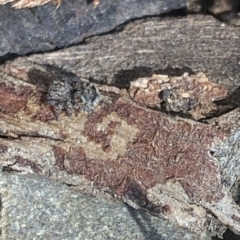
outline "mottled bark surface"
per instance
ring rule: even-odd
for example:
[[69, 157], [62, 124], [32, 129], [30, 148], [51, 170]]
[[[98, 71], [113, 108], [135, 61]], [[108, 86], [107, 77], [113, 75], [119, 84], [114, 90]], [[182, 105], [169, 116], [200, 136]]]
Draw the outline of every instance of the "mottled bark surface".
[[[211, 17], [189, 16], [176, 21], [174, 18], [141, 20], [128, 25], [121, 31], [108, 35], [89, 39], [85, 44], [72, 47], [52, 53], [48, 53], [19, 58], [0, 66], [0, 163], [3, 171], [12, 174], [32, 173], [54, 179], [77, 190], [95, 195], [99, 194], [124, 201], [135, 208], [142, 209], [167, 220], [201, 236], [208, 233], [221, 235], [227, 227], [240, 235], [240, 207], [236, 204], [235, 191], [230, 188], [238, 182], [239, 171], [235, 166], [239, 165], [238, 158], [233, 156], [239, 152], [239, 137], [237, 124], [232, 127], [223, 121], [231, 114], [236, 115], [236, 109], [232, 112], [215, 119], [215, 124], [205, 124], [170, 114], [166, 114], [166, 110], [170, 108], [171, 112], [187, 113], [194, 119], [214, 117], [239, 106], [237, 85], [239, 74], [239, 29], [228, 26], [223, 26]], [[65, 110], [56, 118], [52, 107], [47, 102], [47, 96], [55, 74], [67, 74], [66, 73], [93, 81], [101, 96], [101, 100], [93, 110], [88, 113], [75, 110], [74, 115], [68, 116]], [[141, 94], [141, 98], [136, 98], [136, 89], [130, 88], [130, 81], [141, 82], [144, 76], [148, 87], [137, 89]], [[159, 82], [159, 75], [152, 74], [166, 73]], [[162, 100], [165, 101], [165, 110], [161, 111]], [[165, 79], [171, 79], [165, 89]], [[234, 135], [230, 139], [231, 131]], [[229, 160], [232, 164], [225, 164]]]
[[[98, 106], [90, 113], [76, 112], [71, 116], [67, 116], [64, 111], [56, 121], [52, 110], [46, 102], [46, 91], [28, 82], [31, 74], [27, 75], [22, 72], [26, 82], [2, 73], [1, 78], [1, 95], [4, 100], [0, 102], [1, 116], [1, 164], [5, 172], [34, 173], [46, 176], [71, 185], [76, 189], [87, 192], [92, 191], [104, 192], [125, 201], [136, 208], [142, 208], [171, 221], [200, 235], [210, 229], [214, 235], [220, 224], [230, 227], [235, 233], [240, 233], [239, 219], [240, 215], [240, 209], [234, 202], [228, 189], [224, 185], [222, 173], [217, 159], [211, 156], [211, 148], [215, 149], [229, 137], [228, 133], [218, 130], [212, 126], [178, 118], [174, 119], [163, 113], [143, 107], [131, 100], [128, 91], [102, 85], [96, 85], [101, 95], [101, 100]], [[43, 81], [47, 73], [38, 71]], [[219, 88], [226, 92], [223, 87], [215, 85], [215, 89]], [[88, 187], [89, 183], [93, 183], [93, 188]], [[223, 98], [221, 90], [218, 95]], [[192, 81], [197, 80], [193, 76]], [[224, 232], [218, 232], [219, 236]]]
[[240, 130], [240, 109], [238, 108], [235, 109], [215, 119], [212, 119], [212, 124], [218, 128], [227, 132], [235, 133], [239, 128]]
[[131, 83], [129, 91], [131, 98], [142, 105], [152, 108], [176, 114], [181, 114], [192, 118], [196, 120], [209, 117], [218, 113], [221, 111], [218, 105], [214, 103], [226, 98], [228, 94], [227, 88], [209, 81], [204, 74], [190, 75], [186, 73], [178, 77], [169, 77], [165, 75], [154, 75], [149, 78], [140, 78]]

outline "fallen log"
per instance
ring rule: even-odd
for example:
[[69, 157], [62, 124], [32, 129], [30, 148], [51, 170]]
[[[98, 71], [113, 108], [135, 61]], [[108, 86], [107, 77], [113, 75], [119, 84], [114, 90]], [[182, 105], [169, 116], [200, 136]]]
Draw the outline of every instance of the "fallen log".
[[[132, 19], [152, 15], [157, 15], [170, 12], [175, 9], [179, 9], [186, 8], [186, 0], [151, 0], [147, 1], [143, 0], [131, 1], [133, 0], [109, 1], [103, 1], [96, 8], [85, 0], [71, 0], [69, 1], [62, 1], [61, 6], [56, 9], [56, 5], [49, 3], [45, 5], [32, 8], [17, 9], [11, 8], [10, 4], [0, 6], [0, 36], [1, 40], [0, 45], [0, 56], [4, 56], [8, 54], [14, 54], [23, 55], [27, 53], [38, 52], [42, 52], [64, 47], [82, 42], [87, 37], [111, 31], [121, 24]], [[3, 60], [7, 58], [2, 58]]]
[[39, 54], [35, 54], [28, 57], [17, 59], [10, 64], [2, 65], [1, 69], [16, 77], [20, 78], [25, 71], [21, 71], [21, 66], [25, 69], [31, 69], [34, 63], [45, 66], [49, 64], [52, 72], [54, 67], [59, 70], [76, 74], [78, 77], [82, 77], [94, 82], [110, 84], [121, 88], [125, 87], [129, 87], [129, 82], [141, 77], [149, 77], [153, 74], [166, 74], [172, 76], [179, 76], [186, 72], [192, 74], [202, 72], [213, 82], [223, 84], [233, 91], [238, 85], [238, 80], [240, 77], [240, 67], [239, 60], [240, 48], [239, 43], [240, 33], [240, 29], [232, 26], [225, 26], [210, 16], [195, 15], [182, 18], [151, 18], [147, 20], [140, 20], [126, 25], [121, 31], [99, 37], [90, 38], [83, 44], [50, 53]]
[[[239, 135], [235, 126], [230, 138], [231, 126], [227, 125], [227, 132], [221, 125], [219, 130], [215, 126], [177, 117], [149, 108], [146, 100], [141, 102], [129, 93], [130, 81], [140, 81], [138, 77], [146, 77], [148, 81], [155, 77], [151, 74], [169, 74], [162, 79], [169, 79], [176, 74], [180, 80], [185, 77], [190, 86], [195, 84], [202, 91], [206, 91], [213, 98], [192, 92], [183, 85], [177, 93], [173, 91], [178, 81], [171, 81], [170, 88], [171, 94], [155, 103], [161, 104], [163, 99], [175, 112], [177, 102], [172, 101], [171, 93], [185, 103], [180, 112], [186, 109], [198, 120], [198, 116], [211, 116], [211, 110], [219, 111], [214, 99], [227, 100], [230, 108], [237, 107], [237, 97], [229, 97], [238, 84], [239, 70], [238, 56], [239, 52], [239, 30], [230, 26], [223, 26], [211, 17], [189, 16], [176, 22], [175, 19], [151, 19], [130, 24], [121, 31], [114, 34], [86, 40], [86, 44], [51, 53], [40, 54], [16, 59], [0, 66], [1, 85], [0, 104], [1, 120], [0, 158], [2, 170], [8, 172], [40, 174], [71, 186], [75, 189], [83, 192], [102, 193], [121, 199], [134, 207], [143, 209], [188, 229], [200, 235], [209, 231], [213, 234], [221, 236], [227, 227], [240, 234], [239, 218], [240, 210], [231, 191], [238, 179], [239, 173], [237, 166], [238, 160], [232, 156], [239, 150], [232, 148], [231, 143], [238, 147]], [[53, 82], [61, 81], [63, 74], [84, 79], [92, 80], [100, 93], [101, 99], [97, 107], [88, 113], [75, 109], [74, 114], [68, 116], [64, 104], [63, 112], [56, 118], [51, 104], [46, 101]], [[199, 72], [204, 72], [209, 79], [203, 83], [203, 88], [196, 80]], [[200, 105], [190, 104], [193, 97]], [[233, 164], [226, 164], [226, 159], [230, 159]], [[67, 97], [63, 95], [62, 100], [65, 104]], [[76, 105], [70, 94], [70, 102]], [[154, 99], [162, 96], [155, 94]], [[187, 70], [187, 76], [181, 74]], [[223, 152], [226, 147], [230, 152]], [[115, 86], [100, 85], [102, 83]]]
[[[229, 133], [218, 130], [213, 126], [208, 125], [178, 118], [174, 119], [163, 113], [143, 107], [130, 99], [128, 91], [104, 85], [96, 85], [100, 93], [101, 100], [92, 112], [87, 113], [75, 110], [75, 114], [69, 116], [63, 111], [57, 120], [54, 116], [54, 112], [46, 101], [47, 92], [42, 90], [31, 83], [12, 77], [5, 73], [1, 77], [1, 144], [1, 163], [4, 172], [31, 173], [43, 175], [54, 179], [72, 186], [76, 189], [87, 192], [95, 191], [110, 195], [114, 198], [120, 199], [137, 208], [141, 208], [181, 226], [200, 235], [209, 231], [213, 235], [217, 234], [221, 237], [227, 226], [239, 235], [240, 231], [239, 219], [240, 215], [240, 207], [234, 202], [230, 190], [239, 175], [237, 158], [228, 166], [226, 171], [222, 171], [220, 165], [225, 166], [226, 157], [230, 158], [231, 148], [224, 158], [220, 148], [226, 144], [231, 146], [232, 140], [227, 143]], [[47, 72], [42, 72], [42, 79], [46, 76]], [[93, 184], [93, 188], [88, 188], [89, 184]], [[235, 141], [239, 141], [236, 134]]]
[[[149, 16], [164, 14], [171, 12], [175, 10], [180, 10], [178, 14], [182, 14], [181, 10], [187, 10], [197, 12], [211, 12], [221, 19], [236, 25], [240, 25], [239, 15], [237, 15], [239, 4], [239, 0], [223, 1], [216, 0], [214, 1], [178, 0], [150, 0], [146, 1], [142, 0], [123, 0], [119, 1], [109, 0], [110, 1], [103, 0], [95, 7], [86, 0], [66, 0], [62, 1], [58, 0], [52, 2], [58, 2], [58, 7], [47, 0], [23, 0], [15, 2], [11, 0], [1, 0], [0, 3], [5, 5], [0, 6], [0, 36], [1, 40], [0, 47], [0, 60], [3, 61], [16, 54], [19, 55], [36, 52], [43, 52], [64, 47], [83, 42], [88, 37], [108, 32], [113, 30], [120, 25], [133, 19]], [[11, 7], [12, 1], [14, 7], [19, 9], [15, 9]]]

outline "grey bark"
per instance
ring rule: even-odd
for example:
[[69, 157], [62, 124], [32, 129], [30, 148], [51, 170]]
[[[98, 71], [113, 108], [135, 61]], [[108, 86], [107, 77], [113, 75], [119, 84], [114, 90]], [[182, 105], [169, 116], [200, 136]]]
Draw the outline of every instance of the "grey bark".
[[[232, 90], [237, 87], [240, 77], [240, 64], [239, 60], [240, 52], [240, 47], [239, 43], [240, 35], [240, 28], [222, 24], [211, 16], [194, 15], [183, 18], [167, 18], [163, 19], [155, 18], [151, 18], [147, 20], [139, 20], [125, 26], [121, 31], [103, 36], [88, 39], [85, 44], [71, 47], [51, 53], [37, 54], [28, 57], [15, 60], [11, 65], [22, 66], [28, 67], [35, 63], [43, 65], [50, 65], [60, 69], [94, 81], [106, 83], [122, 87], [128, 87], [130, 81], [134, 80], [140, 77], [148, 77], [155, 73], [161, 73], [174, 76], [180, 75], [184, 72], [193, 73], [203, 72], [212, 81], [227, 86]], [[236, 100], [235, 104], [240, 101]], [[239, 95], [237, 90], [236, 95]]]
[[[222, 177], [219, 167], [219, 159], [213, 158], [210, 153], [212, 147], [219, 143], [219, 147], [230, 135], [212, 126], [178, 118], [174, 119], [165, 114], [138, 105], [137, 100], [132, 102], [126, 90], [97, 84], [101, 95], [101, 101], [91, 113], [77, 112], [69, 117], [61, 113], [58, 119], [54, 118], [53, 113], [44, 99], [45, 91], [28, 82], [30, 74], [27, 68], [36, 66], [15, 65], [15, 60], [12, 66], [9, 62], [1, 74], [0, 103], [1, 116], [0, 143], [0, 164], [5, 172], [32, 173], [44, 175], [74, 187], [77, 191], [92, 192], [101, 192], [122, 200], [136, 208], [141, 208], [195, 232], [200, 235], [204, 232], [210, 230], [212, 235], [218, 234], [220, 237], [228, 225], [236, 233], [240, 232], [239, 220], [240, 216], [240, 209], [233, 200], [229, 191], [221, 181]], [[214, 88], [221, 98], [224, 92], [221, 86], [213, 85], [199, 75], [188, 79], [189, 83], [199, 78], [200, 84], [205, 83], [201, 90]], [[60, 88], [55, 88], [62, 98], [58, 98], [59, 102], [65, 101], [66, 94]], [[6, 72], [10, 69], [18, 78], [11, 76]], [[238, 159], [233, 158], [234, 162], [231, 166], [238, 165]], [[46, 75], [39, 76], [35, 80], [43, 80]], [[230, 160], [228, 152], [226, 158]], [[234, 171], [235, 177], [239, 173]], [[196, 95], [199, 100], [201, 105], [201, 99]], [[228, 171], [227, 175], [233, 174]], [[145, 95], [147, 101], [149, 96]]]
[[10, 53], [23, 55], [27, 53], [52, 50], [52, 49], [64, 47], [81, 42], [87, 37], [110, 31], [119, 25], [134, 18], [139, 18], [148, 15], [156, 15], [166, 13], [172, 10], [186, 7], [186, 0], [136, 0], [126, 0], [116, 1], [112, 0], [104, 1], [96, 8], [91, 4], [87, 4], [87, 0], [68, 0], [62, 2], [61, 6], [56, 10], [56, 6], [50, 3], [30, 9], [24, 9], [18, 10], [11, 8], [10, 4], [0, 6], [0, 57]]
[[[139, 146], [134, 142], [133, 151], [128, 151], [130, 158], [140, 155], [143, 149], [142, 163], [143, 172], [134, 165], [140, 175], [129, 173], [129, 177], [136, 177], [137, 180], [144, 179], [144, 183], [155, 185], [148, 186], [147, 193], [153, 202], [160, 205], [163, 214], [171, 219], [172, 213], [166, 205], [170, 204], [170, 209], [175, 207], [184, 209], [184, 213], [200, 218], [204, 230], [206, 226], [205, 222], [217, 232], [219, 222], [230, 227], [236, 232], [240, 232], [239, 222], [240, 216], [239, 206], [235, 204], [229, 192], [222, 183], [218, 160], [212, 158], [208, 152], [213, 143], [213, 138], [218, 137], [223, 141], [230, 135], [224, 131], [218, 131], [212, 126], [180, 120], [173, 120], [168, 115], [160, 114], [148, 109], [137, 107], [123, 98], [115, 108], [113, 102], [95, 113], [104, 114], [110, 118], [102, 118], [108, 123], [103, 125], [107, 132], [105, 137], [99, 129], [101, 118], [88, 116], [81, 113], [77, 116], [68, 117], [63, 114], [57, 122], [51, 117], [51, 112], [42, 100], [41, 95], [46, 94], [46, 89], [36, 88], [37, 81], [45, 81], [45, 88], [49, 83], [51, 79], [43, 75], [38, 75], [39, 64], [48, 65], [59, 70], [67, 71], [82, 77], [119, 86], [126, 87], [128, 82], [142, 76], [150, 76], [153, 72], [178, 74], [184, 71], [195, 72], [201, 71], [207, 74], [212, 81], [224, 84], [232, 90], [237, 85], [239, 76], [239, 29], [228, 26], [223, 26], [211, 17], [203, 18], [199, 16], [189, 16], [183, 19], [167, 19], [163, 20], [151, 19], [145, 22], [139, 21], [130, 24], [122, 31], [114, 34], [88, 40], [86, 44], [51, 53], [35, 55], [24, 58], [20, 58], [1, 67], [1, 92], [0, 96], [2, 135], [0, 148], [2, 165], [9, 174], [13, 171], [39, 173], [72, 184], [82, 186], [80, 178], [86, 172], [90, 180], [99, 181], [105, 187], [111, 186], [118, 187], [119, 179], [114, 174], [125, 176], [121, 171], [130, 171], [127, 164], [124, 169], [117, 165], [117, 161], [107, 163], [109, 152], [108, 136], [114, 135], [112, 147], [118, 146], [111, 151], [111, 156], [118, 157], [119, 147], [114, 141], [124, 138], [128, 141], [132, 141], [132, 131], [118, 128], [118, 124], [123, 127], [127, 126], [134, 130], [136, 124], [124, 124], [124, 120], [135, 121], [143, 128], [139, 138]], [[85, 162], [94, 164], [95, 158], [99, 158], [94, 174], [94, 165], [85, 167], [81, 158], [85, 158], [77, 138], [88, 153], [93, 153], [92, 147], [89, 151], [90, 140], [85, 141], [84, 134], [89, 134], [88, 138], [92, 139], [94, 146], [103, 145], [98, 150], [102, 153]], [[157, 131], [164, 131], [157, 136], [164, 136], [166, 124], [168, 125], [168, 134], [173, 137], [173, 147], [165, 143], [165, 138], [156, 137], [161, 143], [151, 145], [163, 147], [162, 152], [158, 149], [152, 152], [147, 140], [152, 141]], [[182, 178], [175, 175], [173, 183], [166, 185], [157, 178], [163, 177], [171, 180], [175, 173], [168, 169], [171, 164], [176, 164]], [[167, 159], [168, 163], [163, 170], [164, 163], [154, 167], [154, 158], [161, 162], [163, 157], [153, 157], [156, 151], [164, 155], [174, 153]], [[176, 133], [183, 137], [183, 149], [191, 149], [186, 155], [179, 155], [173, 152], [181, 148], [181, 138], [174, 138]], [[129, 191], [129, 195], [138, 203], [144, 202], [147, 198], [140, 198], [141, 194]], [[145, 152], [152, 154], [149, 165], [145, 163]], [[177, 183], [191, 176], [182, 189]], [[123, 187], [131, 189], [131, 182], [120, 181]], [[205, 210], [210, 210], [217, 218], [205, 214]], [[200, 162], [200, 166], [195, 167], [196, 159]], [[169, 193], [173, 194], [172, 203], [169, 199]], [[149, 172], [149, 166], [152, 166], [153, 176]], [[160, 128], [155, 125], [164, 121]], [[186, 191], [191, 199], [186, 198]], [[233, 158], [234, 162], [238, 164], [237, 159]], [[215, 197], [215, 201], [211, 201], [211, 197]], [[209, 217], [213, 217], [213, 221], [209, 221]], [[198, 180], [206, 185], [200, 185]], [[155, 171], [162, 170], [161, 174]], [[116, 118], [111, 122], [112, 116]], [[86, 120], [90, 125], [85, 125]], [[173, 189], [179, 189], [179, 193]], [[84, 130], [87, 126], [89, 131]], [[29, 148], [30, 142], [33, 147]], [[145, 143], [146, 152], [143, 147]], [[193, 205], [193, 201], [198, 204]], [[133, 162], [137, 161], [134, 157]]]

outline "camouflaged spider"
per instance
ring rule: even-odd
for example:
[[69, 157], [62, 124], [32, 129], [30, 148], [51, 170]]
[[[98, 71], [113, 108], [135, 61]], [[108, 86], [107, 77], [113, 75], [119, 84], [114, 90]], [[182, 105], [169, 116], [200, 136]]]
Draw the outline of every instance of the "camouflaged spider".
[[74, 78], [72, 82], [73, 84], [73, 102], [76, 109], [80, 109], [85, 112], [91, 112], [98, 104], [100, 100], [100, 95], [98, 89], [93, 85], [88, 82], [84, 81], [79, 81], [79, 78]]
[[57, 119], [63, 110], [66, 110], [68, 117], [72, 115], [74, 109], [83, 111], [89, 113], [96, 107], [100, 100], [100, 96], [99, 92], [96, 87], [88, 82], [84, 81], [77, 77], [73, 77], [69, 75], [56, 75], [52, 83], [49, 88], [47, 95], [47, 101], [54, 109], [55, 115]]

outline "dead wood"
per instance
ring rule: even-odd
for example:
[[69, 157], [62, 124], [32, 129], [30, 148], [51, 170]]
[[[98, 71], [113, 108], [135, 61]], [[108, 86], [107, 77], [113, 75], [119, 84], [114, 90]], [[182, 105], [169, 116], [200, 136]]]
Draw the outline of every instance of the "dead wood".
[[[172, 119], [169, 115], [142, 107], [132, 101], [127, 91], [113, 87], [96, 85], [101, 94], [101, 102], [91, 113], [77, 112], [73, 116], [68, 116], [63, 112], [56, 121], [50, 106], [44, 101], [46, 92], [35, 85], [18, 79], [2, 72], [1, 79], [1, 136], [0, 143], [1, 155], [0, 159], [4, 172], [15, 173], [30, 173], [43, 175], [73, 186], [77, 190], [88, 192], [94, 191], [101, 192], [122, 200], [135, 207], [145, 209], [153, 214], [169, 220], [200, 235], [209, 231], [220, 236], [228, 226], [236, 233], [240, 233], [240, 227], [238, 219], [240, 218], [240, 208], [233, 202], [228, 184], [225, 187], [224, 176], [219, 166], [223, 153], [218, 159], [211, 156], [213, 149], [215, 156], [221, 151], [217, 148], [227, 140], [230, 134], [218, 130], [213, 126], [182, 119]], [[230, 172], [226, 171], [227, 175], [234, 174], [233, 181], [238, 177], [238, 171], [234, 172], [229, 168]], [[43, 78], [49, 73], [42, 72]], [[40, 70], [38, 70], [39, 78], [41, 75]], [[238, 160], [234, 159], [236, 165]]]
[[[5, 60], [9, 55], [14, 54], [23, 55], [27, 53], [42, 52], [64, 47], [82, 42], [87, 37], [111, 31], [121, 24], [134, 19], [143, 17], [168, 13], [174, 10], [188, 10], [207, 13], [207, 10], [215, 14], [220, 14], [220, 18], [235, 25], [239, 25], [239, 18], [237, 14], [239, 5], [239, 1], [233, 0], [214, 1], [176, 0], [139, 0], [135, 1], [131, 0], [123, 0], [119, 1], [109, 0], [110, 1], [102, 0], [97, 6], [90, 3], [86, 0], [74, 0], [70, 1], [66, 0], [62, 1], [58, 0], [53, 2], [62, 3], [57, 7], [47, 0], [36, 0], [38, 1], [28, 0], [14, 1], [2, 0], [0, 3], [4, 4], [8, 2], [13, 2], [14, 6], [18, 8], [27, 7], [34, 7], [32, 8], [25, 8], [20, 10], [12, 8], [10, 3], [0, 6], [0, 36], [1, 40], [0, 47], [0, 60]], [[36, 6], [36, 5], [46, 4], [42, 6]]]
[[[231, 107], [237, 107], [237, 97], [230, 97], [237, 85], [239, 74], [239, 29], [229, 26], [223, 26], [212, 17], [188, 16], [177, 21], [173, 18], [163, 19], [151, 18], [147, 21], [139, 21], [129, 24], [121, 31], [101, 37], [89, 39], [85, 44], [52, 53], [39, 54], [20, 58], [1, 66], [0, 82], [1, 86], [0, 117], [1, 124], [0, 135], [0, 160], [3, 171], [11, 173], [26, 173], [39, 174], [73, 186], [77, 190], [87, 192], [101, 192], [120, 199], [137, 208], [141, 208], [163, 218], [167, 219], [200, 235], [209, 230], [212, 235], [221, 235], [227, 227], [240, 235], [240, 209], [232, 197], [231, 188], [238, 179], [239, 171], [233, 166], [240, 165], [234, 155], [238, 151], [239, 134], [234, 127], [233, 137], [223, 128], [218, 129], [214, 126], [180, 118], [175, 118], [162, 112], [150, 109], [142, 104], [146, 99], [142, 102], [131, 100], [128, 89], [131, 81], [136, 80], [140, 77], [150, 77], [154, 73], [168, 74], [165, 78], [176, 75], [180, 78], [183, 72], [188, 72], [189, 87], [199, 78], [191, 74], [202, 72], [208, 77], [199, 91], [205, 89], [217, 99], [233, 99], [234, 103]], [[91, 113], [76, 112], [70, 117], [63, 111], [57, 120], [46, 98], [54, 74], [70, 74], [93, 81], [101, 94], [101, 101]], [[195, 93], [190, 89], [188, 93], [200, 102], [196, 109], [202, 114], [202, 106], [210, 112], [216, 107], [211, 97], [202, 98], [202, 94]], [[173, 82], [172, 89], [177, 86], [181, 94], [186, 88], [179, 88], [178, 81]], [[231, 159], [232, 165], [225, 164], [226, 159]], [[227, 152], [222, 151], [225, 147], [229, 148]]]
[[[0, 36], [1, 40], [0, 47], [0, 56], [4, 56], [7, 54], [17, 54], [22, 55], [28, 53], [52, 50], [52, 49], [64, 47], [82, 42], [85, 38], [94, 35], [107, 32], [112, 30], [121, 24], [132, 19], [152, 15], [157, 15], [169, 12], [175, 9], [185, 8], [186, 4], [185, 0], [136, 0], [138, 1], [128, 0], [115, 1], [113, 0], [103, 1], [96, 7], [84, 0], [62, 1], [60, 8], [50, 3], [30, 9], [27, 8], [19, 10], [12, 8], [10, 4], [0, 6]], [[21, 0], [17, 2], [21, 5]]]
[[129, 87], [129, 82], [140, 77], [149, 77], [153, 74], [165, 74], [173, 76], [178, 76], [186, 72], [190, 74], [202, 72], [213, 82], [223, 84], [233, 90], [238, 86], [238, 79], [240, 79], [240, 66], [239, 62], [240, 48], [239, 42], [240, 34], [240, 29], [232, 26], [225, 26], [210, 16], [197, 15], [180, 18], [169, 18], [163, 19], [155, 18], [151, 18], [147, 20], [140, 20], [126, 25], [121, 31], [99, 37], [87, 39], [85, 44], [80, 45], [57, 51], [52, 53], [38, 54], [16, 60], [11, 63], [9, 70], [7, 63], [4, 70], [19, 77], [21, 72], [13, 68], [15, 65], [17, 69], [24, 65], [24, 69], [30, 64], [29, 70], [33, 63], [44, 65], [50, 65], [59, 69], [76, 74], [77, 76], [85, 78], [92, 81], [105, 83], [121, 87]]

